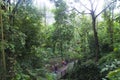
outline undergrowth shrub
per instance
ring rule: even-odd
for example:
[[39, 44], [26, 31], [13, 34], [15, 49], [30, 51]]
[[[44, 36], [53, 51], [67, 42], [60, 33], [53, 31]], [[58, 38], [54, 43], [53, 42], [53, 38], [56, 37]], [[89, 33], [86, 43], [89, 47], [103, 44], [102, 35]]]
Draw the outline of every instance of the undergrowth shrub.
[[71, 73], [71, 78], [75, 80], [101, 80], [100, 70], [96, 64], [91, 60], [89, 60], [84, 62], [78, 61], [78, 62], [75, 66], [72, 72]]
[[113, 71], [110, 71], [107, 75], [107, 77], [111, 80], [120, 80], [120, 68], [117, 69]]

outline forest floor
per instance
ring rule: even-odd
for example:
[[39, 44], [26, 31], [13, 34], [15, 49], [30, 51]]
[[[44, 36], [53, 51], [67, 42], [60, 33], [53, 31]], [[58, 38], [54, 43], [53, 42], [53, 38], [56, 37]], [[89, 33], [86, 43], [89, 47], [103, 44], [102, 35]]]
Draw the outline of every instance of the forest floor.
[[[63, 66], [58, 69], [57, 73], [55, 73], [58, 80], [59, 79], [63, 77], [63, 76], [71, 70], [72, 70], [72, 69], [74, 65], [74, 61], [70, 62], [66, 65]], [[53, 72], [54, 74], [54, 71]]]
[[[55, 80], [61, 80], [62, 77], [66, 75], [69, 71], [73, 69], [75, 61], [71, 61], [66, 64], [68, 65], [63, 65], [60, 63], [58, 63], [58, 67], [59, 65], [57, 72], [55, 73], [54, 69], [53, 69], [50, 67], [46, 69], [49, 70], [50, 73], [54, 76]], [[42, 80], [46, 80], [48, 79], [43, 78]], [[51, 64], [50, 66], [52, 66]], [[63, 79], [62, 78], [62, 80], [63, 80]]]

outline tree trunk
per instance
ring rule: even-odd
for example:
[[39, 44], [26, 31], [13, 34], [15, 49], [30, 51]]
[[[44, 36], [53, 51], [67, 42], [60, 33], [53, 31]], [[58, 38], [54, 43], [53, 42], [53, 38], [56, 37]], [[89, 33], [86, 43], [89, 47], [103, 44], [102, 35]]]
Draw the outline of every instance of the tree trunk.
[[55, 49], [56, 45], [56, 42], [53, 41], [53, 51], [52, 49], [53, 53], [54, 55], [55, 53], [56, 47]]
[[114, 27], [113, 22], [113, 9], [111, 13], [110, 14], [112, 15], [107, 14], [109, 15], [107, 25], [108, 23], [108, 31], [110, 38], [110, 50], [113, 51], [113, 25]]
[[110, 50], [113, 51], [113, 21], [109, 21], [112, 23], [109, 23], [109, 29], [110, 41]]
[[99, 58], [99, 52], [100, 54], [99, 47], [98, 34], [96, 28], [96, 18], [94, 12], [91, 13], [92, 21], [92, 25], [94, 34], [95, 44], [95, 61], [97, 62]]
[[63, 48], [62, 47], [63, 45], [61, 40], [60, 44], [61, 56], [62, 61], [63, 59]]
[[1, 80], [6, 80], [6, 56], [4, 50], [4, 35], [3, 24], [2, 13], [1, 4], [0, 7], [0, 21], [1, 33], [1, 49], [2, 57], [1, 61], [2, 59], [3, 72], [3, 79]]
[[12, 52], [11, 51], [9, 48], [4, 51], [7, 53], [6, 58], [7, 66], [6, 64], [7, 68], [7, 73], [8, 77], [7, 75], [7, 80], [10, 79], [8, 80], [12, 80], [15, 76], [15, 69], [14, 68], [16, 67], [14, 67], [16, 63], [15, 57], [17, 56]]

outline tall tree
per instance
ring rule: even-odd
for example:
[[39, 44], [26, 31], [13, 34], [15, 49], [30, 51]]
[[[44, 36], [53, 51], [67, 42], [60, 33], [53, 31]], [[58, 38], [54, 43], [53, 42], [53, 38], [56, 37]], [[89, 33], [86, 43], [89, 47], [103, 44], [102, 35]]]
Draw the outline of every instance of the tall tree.
[[[110, 43], [110, 47], [113, 52], [113, 34], [114, 20], [114, 11], [116, 7], [116, 3], [113, 4], [113, 5], [108, 8], [104, 11], [104, 17], [105, 21], [108, 26], [108, 30], [107, 28], [109, 35]], [[105, 4], [108, 4], [109, 1], [106, 0]]]
[[3, 80], [6, 80], [6, 62], [5, 57], [4, 44], [4, 38], [3, 25], [3, 16], [2, 18], [3, 14], [3, 10], [6, 10], [2, 8], [4, 7], [2, 6], [6, 6], [1, 3], [4, 2], [0, 0], [1, 4], [0, 2], [0, 20], [1, 34], [1, 54], [2, 52], [1, 59], [2, 57], [1, 61], [3, 62], [0, 62], [3, 68]]
[[56, 43], [57, 41], [60, 47], [60, 52], [63, 60], [63, 49], [64, 43], [66, 43], [70, 41], [73, 36], [73, 32], [74, 30], [72, 25], [70, 24], [69, 23], [68, 19], [69, 17], [67, 13], [67, 6], [64, 0], [55, 0], [55, 3], [56, 9], [54, 13], [55, 15], [55, 21], [56, 21], [54, 25], [55, 25], [55, 30], [53, 34], [53, 39]]
[[[3, 57], [2, 55], [3, 61], [2, 59], [3, 63], [3, 68], [4, 70], [2, 76], [3, 74], [2, 80], [11, 79], [14, 77], [15, 77], [15, 69], [14, 69], [16, 62], [15, 64], [16, 60], [16, 55], [18, 54], [15, 54], [18, 47], [18, 44], [20, 44], [20, 45], [24, 43], [21, 43], [23, 39], [24, 42], [24, 39], [22, 38], [25, 38], [24, 34], [16, 28], [18, 28], [18, 25], [15, 24], [15, 16], [19, 6], [22, 2], [22, 0], [15, 0], [15, 2], [11, 3], [11, 0], [3, 0], [1, 1], [0, 2], [0, 12], [2, 12], [1, 17], [1, 21], [0, 19], [1, 23], [0, 24], [2, 25], [1, 28], [2, 34], [1, 32], [2, 36], [2, 41], [1, 41], [3, 45], [0, 46], [4, 48], [2, 48]], [[28, 4], [27, 2], [26, 4]], [[4, 45], [3, 43], [4, 41]], [[6, 56], [5, 54], [6, 52]], [[8, 64], [5, 64], [6, 63]]]
[[[77, 2], [79, 2], [85, 9], [89, 11], [88, 15], [89, 14], [90, 14], [92, 21], [92, 26], [94, 35], [95, 45], [95, 49], [96, 47], [95, 51], [96, 57], [95, 58], [96, 62], [97, 62], [100, 56], [100, 52], [99, 45], [98, 35], [96, 23], [97, 17], [101, 14], [115, 2], [117, 1], [115, 0], [111, 2], [97, 14], [96, 15], [97, 5], [95, 5], [95, 1], [98, 1], [96, 0], [88, 0], [90, 4], [90, 8], [89, 9], [86, 5], [85, 6], [81, 0], [77, 0]], [[81, 12], [75, 8], [73, 9], [75, 10], [79, 13], [84, 13], [82, 12]], [[87, 13], [86, 12], [86, 14], [87, 14]]]

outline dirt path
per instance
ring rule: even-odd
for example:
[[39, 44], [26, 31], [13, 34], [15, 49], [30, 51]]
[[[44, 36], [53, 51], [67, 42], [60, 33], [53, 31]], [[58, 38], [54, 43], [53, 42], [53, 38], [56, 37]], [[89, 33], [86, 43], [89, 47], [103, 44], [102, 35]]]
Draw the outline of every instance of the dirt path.
[[65, 75], [68, 71], [72, 69], [74, 65], [74, 61], [72, 62], [67, 64], [67, 65], [60, 68], [58, 70], [56, 74], [57, 79], [59, 79]]

